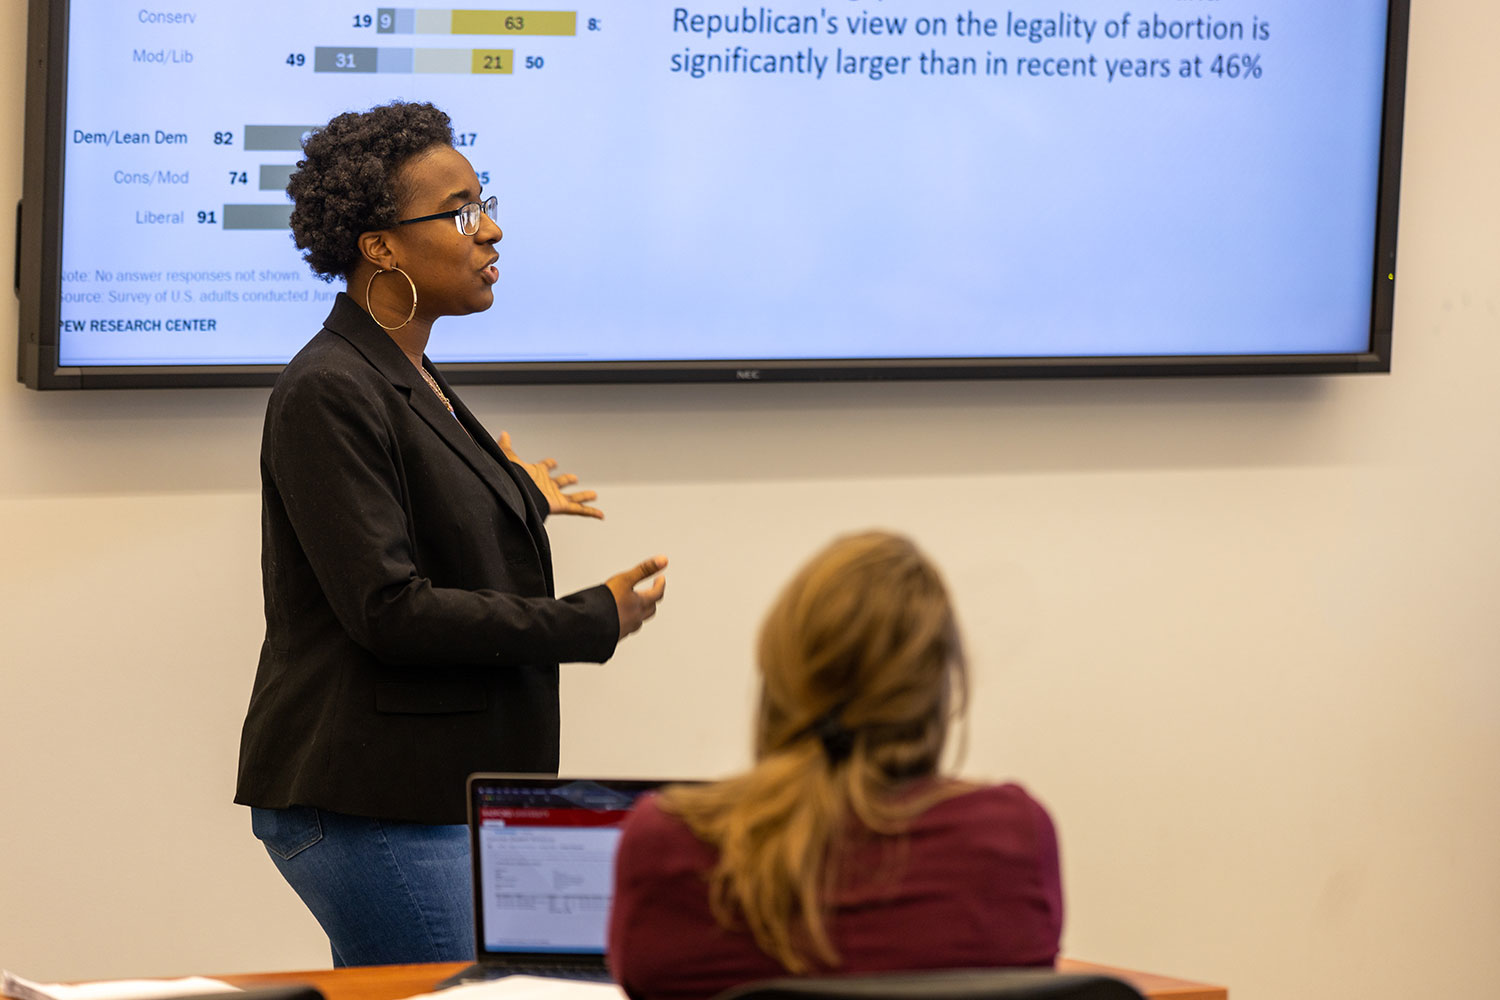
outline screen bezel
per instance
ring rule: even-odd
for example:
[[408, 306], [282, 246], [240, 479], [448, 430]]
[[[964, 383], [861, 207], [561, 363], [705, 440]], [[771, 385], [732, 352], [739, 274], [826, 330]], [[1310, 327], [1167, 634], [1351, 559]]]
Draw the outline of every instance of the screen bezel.
[[[1410, 0], [1389, 0], [1371, 294], [1370, 335], [1366, 350], [1347, 353], [918, 358], [767, 359], [586, 362], [443, 362], [444, 377], [455, 384], [562, 384], [839, 381], [1305, 375], [1388, 373], [1391, 367], [1397, 233]], [[16, 288], [20, 301], [18, 380], [34, 390], [270, 386], [282, 365], [217, 365], [65, 366], [60, 364], [61, 256], [69, 0], [29, 0], [22, 201], [17, 205]]]

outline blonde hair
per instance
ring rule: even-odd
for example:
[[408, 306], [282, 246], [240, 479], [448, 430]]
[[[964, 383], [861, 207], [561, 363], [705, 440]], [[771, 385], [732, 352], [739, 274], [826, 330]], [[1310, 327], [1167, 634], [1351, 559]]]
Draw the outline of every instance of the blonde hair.
[[761, 631], [758, 662], [762, 685], [755, 742], [756, 764], [749, 772], [717, 783], [667, 789], [662, 808], [681, 817], [698, 838], [718, 848], [719, 860], [709, 876], [710, 903], [716, 919], [727, 929], [742, 920], [761, 949], [795, 974], [811, 970], [813, 958], [831, 966], [840, 962], [829, 935], [826, 900], [837, 878], [837, 845], [852, 817], [877, 834], [899, 835], [911, 819], [939, 800], [964, 790], [958, 783], [934, 783], [915, 794], [906, 793], [911, 781], [936, 775], [952, 718], [962, 715], [966, 698], [966, 674], [951, 602], [938, 571], [908, 539], [883, 532], [870, 532], [836, 539], [798, 572], [770, 608]]

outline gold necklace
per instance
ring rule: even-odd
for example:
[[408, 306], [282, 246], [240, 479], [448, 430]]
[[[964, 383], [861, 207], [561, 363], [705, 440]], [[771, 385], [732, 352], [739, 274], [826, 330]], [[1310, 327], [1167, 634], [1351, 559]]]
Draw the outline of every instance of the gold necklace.
[[443, 392], [434, 378], [424, 367], [419, 365], [418, 369], [423, 378], [430, 387], [436, 394], [450, 414], [457, 420], [456, 413], [449, 399]]

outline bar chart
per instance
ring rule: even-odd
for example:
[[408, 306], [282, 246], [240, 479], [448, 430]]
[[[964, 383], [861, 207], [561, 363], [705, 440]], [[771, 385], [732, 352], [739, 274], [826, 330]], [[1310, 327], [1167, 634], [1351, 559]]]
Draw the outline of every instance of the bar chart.
[[379, 8], [376, 17], [376, 31], [381, 34], [521, 35], [550, 36], [570, 36], [576, 34], [577, 12], [520, 10], [465, 10], [398, 8]]
[[[167, 356], [260, 363], [289, 357], [335, 294], [309, 274], [289, 230], [292, 208], [286, 191], [311, 133], [339, 115], [397, 101], [430, 103], [451, 115], [452, 144], [468, 158], [484, 191], [549, 190], [559, 178], [530, 173], [552, 121], [590, 121], [602, 81], [621, 79], [621, 68], [638, 58], [628, 30], [642, 21], [606, 12], [616, 30], [607, 35], [599, 9], [510, 9], [310, 5], [306, 0], [256, 0], [255, 5], [206, 5], [170, 22], [101, 0], [73, 0], [82, 15], [72, 24], [66, 170], [71, 187], [63, 253], [68, 271], [74, 360], [99, 363], [121, 355], [123, 323], [144, 338], [129, 348]], [[88, 284], [106, 272], [90, 229], [102, 224], [129, 235], [140, 261], [112, 298]], [[169, 328], [159, 312], [186, 309], [204, 323]], [[553, 144], [546, 163], [582, 163]]]
[[[514, 47], [485, 47], [328, 44], [288, 55], [284, 61], [290, 67], [332, 77], [352, 75], [428, 75], [509, 77], [517, 71], [517, 53]], [[402, 36], [466, 38], [480, 36], [562, 39], [576, 37], [579, 24], [578, 11], [380, 7], [372, 14], [354, 14], [353, 29], [395, 39]], [[282, 162], [260, 162], [245, 172], [245, 184], [275, 200], [262, 203], [224, 202], [219, 223], [225, 231], [287, 230], [291, 211], [283, 195], [305, 136], [314, 126], [302, 124], [253, 124], [242, 128], [244, 152], [287, 153]], [[545, 67], [545, 54], [525, 54], [520, 65], [533, 70]], [[597, 31], [597, 18], [590, 25]]]
[[[272, 193], [277, 199], [272, 203], [226, 203], [222, 205], [221, 224], [224, 230], [287, 230], [292, 206], [285, 203], [284, 194], [288, 180], [295, 169], [294, 163], [260, 163], [256, 168], [255, 190]], [[243, 147], [246, 152], [278, 152], [290, 154], [286, 159], [295, 160], [304, 138], [315, 127], [310, 125], [246, 125], [243, 129]]]
[[509, 74], [513, 72], [514, 51], [509, 49], [413, 48], [389, 47], [316, 47], [314, 54], [314, 71], [318, 73], [370, 73]]

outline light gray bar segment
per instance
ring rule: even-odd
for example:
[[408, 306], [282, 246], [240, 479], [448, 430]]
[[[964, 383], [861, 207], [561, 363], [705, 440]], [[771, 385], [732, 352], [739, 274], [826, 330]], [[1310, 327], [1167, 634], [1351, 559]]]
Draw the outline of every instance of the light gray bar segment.
[[293, 165], [261, 165], [259, 169], [259, 189], [263, 191], [285, 191], [291, 175], [297, 168]]
[[452, 34], [452, 11], [448, 9], [433, 10], [432, 9], [414, 10], [414, 33], [427, 34]]
[[244, 148], [248, 151], [301, 151], [303, 138], [308, 133], [314, 130], [317, 126], [296, 125], [246, 125], [244, 129]]
[[429, 48], [415, 50], [414, 69], [415, 73], [469, 73], [472, 69], [473, 58], [471, 49], [448, 49]]
[[377, 70], [380, 73], [401, 73], [410, 74], [413, 70], [413, 50], [409, 48], [383, 48], [379, 50]]
[[223, 230], [288, 230], [290, 225], [291, 205], [225, 204], [223, 208]]

